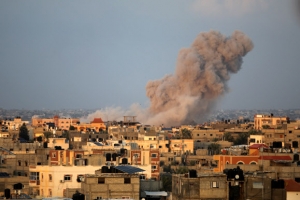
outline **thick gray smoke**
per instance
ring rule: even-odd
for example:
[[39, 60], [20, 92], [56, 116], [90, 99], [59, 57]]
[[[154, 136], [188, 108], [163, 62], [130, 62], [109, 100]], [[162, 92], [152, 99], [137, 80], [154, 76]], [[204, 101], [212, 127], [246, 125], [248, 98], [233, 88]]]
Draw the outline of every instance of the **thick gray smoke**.
[[239, 31], [234, 31], [230, 37], [225, 36], [216, 31], [209, 31], [211, 32], [200, 33], [192, 44], [190, 48], [183, 49], [179, 52], [175, 74], [166, 76], [162, 79], [148, 82], [146, 88], [146, 93], [150, 100], [150, 104], [147, 123], [152, 124], [179, 125], [185, 123], [189, 123], [193, 121], [200, 122], [205, 115], [209, 113], [216, 103], [216, 101], [228, 91], [227, 83], [230, 78], [230, 74], [238, 72], [242, 64], [242, 57], [252, 50], [253, 46], [252, 41], [243, 33]]
[[83, 121], [90, 121], [95, 117], [101, 117], [104, 121], [123, 120], [123, 116], [128, 115], [133, 115], [137, 116], [138, 121], [144, 124], [155, 125], [159, 125], [163, 124], [167, 126], [185, 124], [195, 122], [201, 122], [204, 118], [212, 109], [220, 98], [228, 91], [227, 82], [230, 78], [230, 74], [238, 72], [242, 64], [242, 57], [246, 55], [253, 47], [252, 41], [243, 33], [239, 31], [235, 31], [229, 38], [216, 31], [212, 31], [204, 33], [200, 33], [192, 44], [190, 48], [183, 49], [179, 52], [175, 74], [166, 76], [162, 79], [148, 82], [146, 86], [146, 93], [150, 100], [150, 106], [147, 110], [142, 108], [137, 104], [133, 104], [128, 111], [118, 107], [110, 107], [100, 110], [81, 119]]

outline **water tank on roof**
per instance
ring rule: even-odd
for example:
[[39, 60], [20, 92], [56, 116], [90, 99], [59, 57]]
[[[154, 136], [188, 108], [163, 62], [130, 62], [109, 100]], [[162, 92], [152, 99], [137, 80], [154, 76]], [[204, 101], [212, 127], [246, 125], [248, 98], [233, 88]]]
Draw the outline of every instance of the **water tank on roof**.
[[112, 166], [110, 167], [111, 173], [117, 173], [117, 169], [115, 167]]
[[112, 156], [112, 160], [115, 161], [116, 161], [117, 157], [117, 153], [113, 153]]
[[107, 153], [106, 156], [106, 161], [111, 161], [111, 153]]
[[5, 189], [4, 191], [6, 199], [10, 199], [11, 197], [10, 189]]
[[102, 166], [101, 171], [101, 173], [109, 173], [110, 170], [109, 170], [108, 166]]
[[128, 164], [128, 159], [127, 158], [123, 158], [122, 160], [122, 164]]

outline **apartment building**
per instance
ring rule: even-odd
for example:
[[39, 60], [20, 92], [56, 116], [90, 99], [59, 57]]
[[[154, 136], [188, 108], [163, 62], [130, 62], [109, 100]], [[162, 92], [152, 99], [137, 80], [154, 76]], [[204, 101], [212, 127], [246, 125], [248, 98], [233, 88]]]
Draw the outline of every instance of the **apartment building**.
[[5, 131], [14, 130], [18, 130], [23, 124], [28, 125], [29, 123], [29, 121], [24, 121], [20, 118], [22, 117], [16, 117], [13, 119], [2, 119], [0, 122], [1, 127], [0, 128], [0, 132], [1, 130]]
[[45, 128], [45, 130], [55, 129], [68, 130], [70, 129], [70, 126], [75, 126], [80, 123], [80, 120], [77, 118], [61, 118], [57, 115], [56, 115], [52, 118], [41, 118], [33, 117], [31, 121], [33, 127], [41, 127]]
[[274, 128], [281, 127], [283, 123], [287, 123], [289, 120], [289, 118], [285, 116], [286, 117], [274, 116], [272, 115], [274, 114], [266, 115], [260, 114], [256, 114], [254, 117], [254, 129], [257, 130], [261, 130], [265, 127], [269, 127]]
[[60, 165], [38, 165], [34, 166], [30, 166], [29, 187], [29, 194], [38, 198], [39, 197], [43, 198], [48, 197], [66, 197], [66, 188], [81, 188], [81, 178], [83, 178], [85, 174], [90, 173], [94, 173], [100, 166], [81, 165], [83, 166], [67, 165], [68, 166]]
[[132, 150], [130, 151], [131, 157], [130, 155], [131, 162], [129, 162], [133, 165], [141, 166], [139, 165], [145, 166], [150, 165], [151, 167], [151, 174], [147, 175], [149, 176], [144, 177], [144, 179], [148, 179], [159, 180], [160, 166], [160, 153], [158, 149], [146, 149], [148, 150], [142, 149], [138, 149], [136, 150]]

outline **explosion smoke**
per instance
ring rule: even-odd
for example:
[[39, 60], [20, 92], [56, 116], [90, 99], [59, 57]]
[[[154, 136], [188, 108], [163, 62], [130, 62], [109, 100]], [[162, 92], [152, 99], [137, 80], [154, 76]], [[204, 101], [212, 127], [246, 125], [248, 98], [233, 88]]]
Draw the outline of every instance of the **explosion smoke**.
[[[242, 57], [252, 50], [253, 46], [252, 41], [243, 33], [235, 30], [229, 38], [216, 31], [207, 32], [200, 33], [192, 44], [190, 48], [183, 49], [179, 52], [176, 69], [174, 75], [168, 75], [159, 80], [149, 81], [146, 86], [146, 94], [150, 101], [150, 107], [147, 109], [143, 109], [136, 104], [132, 105], [130, 111], [125, 111], [118, 108], [119, 118], [110, 120], [122, 120], [123, 115], [136, 115], [139, 121], [145, 124], [156, 125], [164, 124], [165, 125], [180, 125], [184, 123], [201, 122], [204, 116], [209, 113], [216, 103], [228, 90], [227, 82], [229, 81], [231, 73], [235, 73], [240, 70], [242, 63]], [[99, 111], [88, 116], [89, 119], [96, 116], [104, 118], [105, 115], [109, 115], [111, 109], [116, 116], [115, 108], [107, 108], [103, 111]]]
[[147, 94], [151, 103], [149, 111], [152, 116], [147, 123], [152, 124], [157, 124], [162, 123], [170, 125], [179, 125], [186, 122], [197, 121], [201, 121], [201, 117], [207, 114], [214, 106], [216, 102], [222, 95], [228, 91], [227, 82], [230, 78], [230, 73], [235, 73], [240, 70], [242, 63], [242, 57], [246, 55], [253, 47], [251, 40], [246, 35], [239, 31], [234, 31], [231, 37], [226, 37], [216, 31], [211, 31], [206, 33], [200, 33], [192, 44], [190, 48], [182, 49], [179, 53], [176, 70], [174, 75], [168, 75], [160, 80], [151, 81], [146, 85]]

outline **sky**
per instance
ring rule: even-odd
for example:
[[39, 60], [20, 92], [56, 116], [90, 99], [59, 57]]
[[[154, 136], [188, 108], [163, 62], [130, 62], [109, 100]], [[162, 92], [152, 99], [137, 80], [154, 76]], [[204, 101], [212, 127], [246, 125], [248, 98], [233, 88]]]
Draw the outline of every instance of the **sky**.
[[241, 31], [250, 38], [254, 48], [244, 56], [241, 68], [237, 73], [232, 73], [226, 84], [229, 88], [218, 97], [216, 109], [299, 109], [300, 95], [299, 87], [300, 83], [300, 7], [297, 0], [187, 0], [153, 0], [149, 1], [131, 0], [82, 1], [72, 0], [19, 1], [13, 0], [1, 0], [0, 8], [0, 108], [7, 109], [105, 109], [109, 107], [128, 108], [134, 104], [147, 108], [151, 103], [146, 93], [146, 85], [150, 82], [175, 73], [179, 52], [183, 49], [191, 46], [199, 34], [215, 30], [228, 37], [236, 30]]

